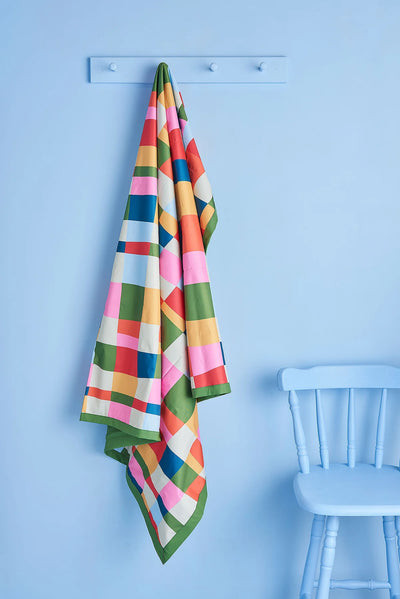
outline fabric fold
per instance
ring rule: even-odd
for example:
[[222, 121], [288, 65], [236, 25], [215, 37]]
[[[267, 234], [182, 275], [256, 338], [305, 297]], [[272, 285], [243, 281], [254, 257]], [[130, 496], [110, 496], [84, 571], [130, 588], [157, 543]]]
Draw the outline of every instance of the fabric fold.
[[223, 351], [213, 306], [205, 252], [217, 222], [217, 215], [210, 185], [191, 132], [180, 92], [166, 64], [161, 62], [155, 76], [116, 252], [106, 304], [96, 340], [80, 420], [108, 425], [104, 453], [126, 465], [127, 483], [138, 501], [158, 556], [164, 564], [193, 529], [202, 516], [207, 494], [202, 447], [199, 432], [197, 402], [230, 392]]

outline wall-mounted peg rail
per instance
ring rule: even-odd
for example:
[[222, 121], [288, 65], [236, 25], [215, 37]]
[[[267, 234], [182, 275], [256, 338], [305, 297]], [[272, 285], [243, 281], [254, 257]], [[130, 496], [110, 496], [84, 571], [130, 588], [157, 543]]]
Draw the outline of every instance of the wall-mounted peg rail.
[[285, 83], [287, 79], [287, 58], [283, 56], [162, 56], [140, 56], [124, 57], [109, 56], [105, 57], [90, 57], [90, 83], [131, 83], [152, 84], [156, 67], [161, 61], [168, 64], [178, 83], [235, 83], [239, 84], [258, 83], [266, 84], [277, 83]]

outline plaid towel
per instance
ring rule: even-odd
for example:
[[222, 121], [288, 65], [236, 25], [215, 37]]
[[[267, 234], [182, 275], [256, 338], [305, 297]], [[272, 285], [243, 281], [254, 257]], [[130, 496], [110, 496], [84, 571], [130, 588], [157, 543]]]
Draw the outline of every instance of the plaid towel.
[[197, 401], [231, 392], [213, 306], [205, 255], [205, 250], [217, 223], [217, 216], [210, 186], [188, 123], [181, 95], [167, 65], [161, 62], [156, 72], [119, 239], [106, 303], [94, 350], [80, 420], [107, 424], [105, 453], [126, 465], [127, 483], [139, 503], [156, 551], [164, 564], [201, 520], [207, 495], [202, 448], [199, 433]]

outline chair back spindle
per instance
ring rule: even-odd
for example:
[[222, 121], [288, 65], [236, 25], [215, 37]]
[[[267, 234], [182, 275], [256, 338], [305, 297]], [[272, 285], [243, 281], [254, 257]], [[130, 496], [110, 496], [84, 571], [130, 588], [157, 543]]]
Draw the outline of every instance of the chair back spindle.
[[300, 471], [304, 473], [309, 473], [309, 459], [306, 446], [304, 430], [302, 424], [300, 413], [299, 402], [296, 391], [290, 389], [289, 396], [289, 403], [292, 415], [294, 434], [298, 458]]
[[354, 389], [350, 388], [349, 390], [348, 403], [347, 433], [347, 452], [348, 466], [352, 469], [355, 465], [356, 448], [355, 441], [355, 417], [354, 394]]
[[329, 469], [329, 453], [324, 418], [323, 409], [321, 401], [321, 397], [320, 390], [316, 389], [315, 391], [316, 403], [316, 409], [317, 427], [318, 433], [321, 464], [324, 469]]
[[386, 417], [386, 410], [387, 388], [382, 389], [379, 412], [378, 419], [376, 440], [375, 455], [375, 465], [377, 469], [382, 467], [384, 448], [385, 433]]

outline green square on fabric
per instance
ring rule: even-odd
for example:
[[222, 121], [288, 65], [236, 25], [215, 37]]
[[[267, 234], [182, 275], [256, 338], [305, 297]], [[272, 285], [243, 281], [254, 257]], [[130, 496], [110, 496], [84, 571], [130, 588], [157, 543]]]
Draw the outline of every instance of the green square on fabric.
[[182, 332], [162, 311], [161, 316], [161, 341], [163, 349], [165, 349], [171, 345], [182, 333]]
[[197, 320], [215, 317], [212, 301], [210, 285], [208, 282], [203, 282], [189, 285], [185, 285], [185, 304], [186, 320]]
[[171, 158], [171, 155], [169, 146], [164, 142], [158, 138], [157, 141], [157, 158], [158, 168], [160, 168], [167, 160]]
[[115, 367], [116, 357], [116, 346], [105, 344], [101, 342], [97, 341], [96, 343], [94, 356], [93, 363], [97, 365], [104, 370], [113, 371]]
[[111, 391], [111, 401], [112, 401], [125, 405], [132, 407], [134, 397], [134, 393], [132, 396], [124, 394], [115, 391]]
[[165, 404], [172, 413], [185, 423], [189, 420], [193, 413], [195, 407], [196, 401], [192, 396], [190, 381], [184, 374], [168, 392], [164, 399]]
[[122, 282], [121, 300], [120, 305], [119, 318], [124, 319], [137, 321], [141, 320], [144, 298], [144, 287]]
[[128, 220], [129, 219], [130, 201], [130, 196], [128, 196], [128, 198], [124, 215], [124, 220]]
[[198, 476], [196, 472], [189, 466], [185, 462], [175, 474], [171, 480], [178, 488], [185, 492], [187, 489]]

